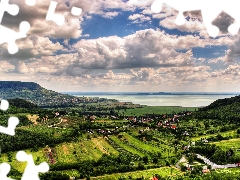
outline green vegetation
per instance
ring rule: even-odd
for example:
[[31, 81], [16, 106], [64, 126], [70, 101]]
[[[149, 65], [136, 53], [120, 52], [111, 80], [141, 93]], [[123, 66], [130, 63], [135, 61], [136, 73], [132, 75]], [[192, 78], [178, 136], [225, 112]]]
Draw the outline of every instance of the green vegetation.
[[[72, 103], [72, 97], [53, 93], [34, 84], [25, 84], [24, 88], [17, 83], [17, 88], [20, 93], [31, 91], [29, 96], [38, 97], [33, 94], [42, 90], [45, 97], [40, 107], [30, 99], [26, 101], [22, 99], [10, 99], [10, 108], [4, 112], [0, 112], [0, 125], [7, 126], [9, 116], [19, 117], [20, 122], [16, 129], [16, 136], [10, 136], [0, 133], [0, 143], [1, 151], [0, 162], [8, 162], [12, 167], [9, 177], [19, 180], [27, 164], [16, 160], [16, 151], [23, 150], [32, 155], [36, 164], [46, 161], [50, 166], [50, 172], [40, 174], [41, 179], [47, 180], [56, 179], [69, 179], [73, 176], [77, 179], [137, 179], [147, 179], [155, 177], [162, 180], [167, 179], [177, 180], [190, 179], [237, 179], [240, 173], [238, 168], [213, 170], [202, 158], [207, 158], [219, 165], [230, 164], [234, 167], [238, 167], [236, 163], [240, 162], [240, 108], [240, 101], [238, 96], [234, 98], [216, 101], [209, 106], [200, 109], [176, 107], [152, 107], [115, 102], [114, 100], [102, 102], [80, 102], [81, 98]], [[59, 99], [60, 105], [48, 106], [50, 96]], [[60, 103], [63, 97], [69, 98], [65, 104]], [[202, 171], [205, 165], [208, 170], [205, 175]]]
[[189, 107], [171, 106], [142, 106], [139, 108], [132, 108], [124, 110], [125, 109], [120, 110], [119, 113], [124, 115], [127, 116], [140, 116], [146, 114], [174, 114], [178, 112], [185, 111], [194, 111], [198, 109], [194, 107]]
[[91, 178], [94, 180], [118, 180], [120, 178], [124, 178], [128, 179], [133, 178], [133, 179], [140, 178], [140, 177], [145, 179], [149, 179], [149, 178], [153, 177], [153, 175], [157, 174], [162, 177], [171, 176], [173, 176], [181, 174], [182, 172], [176, 168], [172, 167], [160, 167], [162, 168], [148, 169], [150, 170], [137, 171], [125, 173], [117, 173], [110, 175], [95, 177]]

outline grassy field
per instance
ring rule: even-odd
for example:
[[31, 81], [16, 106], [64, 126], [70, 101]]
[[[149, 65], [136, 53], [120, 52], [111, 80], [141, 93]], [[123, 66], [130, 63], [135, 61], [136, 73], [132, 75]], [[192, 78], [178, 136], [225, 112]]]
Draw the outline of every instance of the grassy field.
[[73, 143], [62, 143], [56, 146], [57, 155], [58, 155], [57, 159], [59, 162], [63, 162], [70, 163], [77, 162], [85, 160], [96, 160], [100, 158], [103, 154], [109, 154], [118, 155], [118, 151], [117, 151], [111, 146], [102, 138], [98, 137], [100, 138], [93, 138], [90, 140], [84, 140], [79, 142]]
[[[59, 144], [54, 148], [56, 152], [57, 156], [53, 158], [55, 159], [56, 163], [60, 162], [69, 163], [80, 162], [84, 160], [96, 160], [100, 158], [103, 154], [110, 154], [117, 155], [120, 153], [112, 147], [106, 140], [101, 137], [97, 138], [93, 138], [90, 140], [83, 140], [79, 142], [73, 143], [74, 142], [68, 143], [63, 143]], [[10, 152], [8, 153], [2, 153], [0, 157], [0, 162], [6, 162], [10, 163], [13, 167], [14, 168], [20, 172], [23, 172], [25, 168], [26, 164], [25, 162], [20, 162], [16, 160], [16, 153], [18, 152]], [[32, 154], [35, 163], [38, 164], [45, 161], [49, 163], [49, 160], [46, 156], [44, 152], [44, 148], [40, 148], [36, 151], [25, 150], [28, 154]], [[10, 155], [10, 160], [9, 158]]]
[[171, 106], [142, 106], [142, 108], [126, 109], [126, 111], [124, 110], [119, 110], [119, 113], [124, 115], [129, 116], [133, 115], [138, 116], [146, 114], [163, 114], [175, 112], [175, 113], [188, 110], [189, 111], [195, 111], [195, 108], [197, 111], [197, 108], [193, 107], [189, 107]]
[[157, 148], [150, 145], [144, 143], [144, 142], [137, 139], [127, 133], [123, 132], [125, 133], [122, 133], [123, 137], [127, 140], [124, 141], [127, 142], [131, 145], [142, 150], [146, 152], [157, 153], [155, 152], [159, 152], [161, 151]]
[[[219, 146], [225, 150], [229, 150], [231, 148], [234, 150], [238, 150], [238, 149], [240, 150], [240, 138], [236, 138], [234, 139], [224, 140], [217, 142], [211, 143], [213, 144], [217, 144], [215, 145]], [[236, 151], [239, 155], [240, 153], [240, 151]]]
[[134, 154], [136, 154], [140, 156], [141, 157], [145, 156], [145, 154], [128, 145], [123, 142], [118, 138], [115, 136], [110, 136], [110, 138], [122, 148]]
[[117, 173], [110, 175], [95, 177], [90, 178], [93, 180], [117, 180], [121, 177], [127, 178], [130, 177], [135, 178], [142, 177], [142, 175], [145, 179], [149, 179], [153, 177], [153, 175], [157, 174], [163, 176], [173, 176], [179, 174], [183, 173], [182, 172], [174, 167], [160, 167], [162, 168], [151, 169], [140, 171], [131, 172], [123, 173]]
[[[22, 171], [23, 173], [26, 166], [26, 162], [21, 162], [17, 161], [16, 156], [17, 152], [11, 152], [7, 154], [5, 153], [1, 154], [0, 158], [0, 162], [7, 162], [11, 164], [11, 166], [17, 170], [22, 173]], [[35, 164], [38, 164], [42, 162], [47, 161], [47, 159], [44, 154], [43, 152], [43, 148], [40, 148], [39, 150], [35, 152], [31, 152], [30, 150], [26, 150], [24, 151], [28, 154], [32, 154]], [[9, 156], [10, 154], [11, 158], [9, 159], [8, 155]]]
[[213, 136], [217, 136], [219, 134], [223, 136], [224, 137], [230, 136], [235, 137], [237, 134], [237, 130], [231, 130], [229, 131], [216, 133], [214, 134], [210, 134], [201, 136], [193, 137], [191, 139], [192, 141], [196, 141], [201, 140], [201, 137], [203, 139], [212, 137]]

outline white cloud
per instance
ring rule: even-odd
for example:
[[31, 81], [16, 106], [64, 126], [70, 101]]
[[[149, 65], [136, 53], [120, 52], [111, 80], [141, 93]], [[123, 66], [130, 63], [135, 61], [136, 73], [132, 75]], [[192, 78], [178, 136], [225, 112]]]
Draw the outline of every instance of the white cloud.
[[166, 18], [161, 21], [160, 20], [160, 25], [166, 28], [171, 29], [179, 29], [181, 31], [194, 32], [203, 30], [205, 28], [203, 24], [201, 24], [203, 23], [197, 20], [193, 20], [191, 18], [188, 22], [187, 20], [185, 24], [180, 26], [176, 25], [175, 21], [176, 17], [175, 16], [171, 16], [171, 17]]
[[128, 18], [128, 19], [134, 21], [131, 23], [141, 23], [147, 21], [149, 21], [150, 23], [151, 19], [151, 18], [142, 14], [132, 14], [134, 15], [130, 15]]

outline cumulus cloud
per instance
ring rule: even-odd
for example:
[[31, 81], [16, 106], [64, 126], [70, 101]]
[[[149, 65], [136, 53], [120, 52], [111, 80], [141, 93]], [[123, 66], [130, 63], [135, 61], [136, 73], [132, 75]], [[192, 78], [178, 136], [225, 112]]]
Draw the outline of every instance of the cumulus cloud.
[[176, 25], [175, 21], [176, 17], [174, 16], [170, 16], [172, 17], [165, 18], [164, 20], [160, 21], [160, 25], [169, 29], [179, 29], [180, 31], [195, 32], [203, 30], [205, 28], [203, 24], [203, 23], [196, 19], [197, 20], [193, 20], [191, 19], [187, 21], [186, 22], [185, 24], [181, 25], [180, 26]]
[[19, 49], [18, 53], [14, 54], [15, 55], [10, 55], [7, 50], [7, 44], [4, 44], [0, 45], [1, 50], [0, 55], [0, 56], [2, 60], [6, 59], [23, 60], [27, 60], [36, 57], [46, 56], [49, 55], [53, 55], [56, 51], [64, 49], [62, 45], [59, 44], [61, 43], [54, 43], [47, 37], [42, 37], [31, 35], [26, 38], [19, 40], [16, 41], [17, 45], [18, 45]]
[[224, 60], [227, 62], [232, 62], [236, 61], [240, 59], [240, 38], [238, 38], [233, 44], [229, 45], [229, 49], [226, 52], [226, 56], [225, 54]]
[[147, 21], [151, 21], [151, 18], [142, 14], [132, 14], [134, 15], [130, 15], [128, 18], [128, 19], [134, 21], [131, 23], [141, 23]]

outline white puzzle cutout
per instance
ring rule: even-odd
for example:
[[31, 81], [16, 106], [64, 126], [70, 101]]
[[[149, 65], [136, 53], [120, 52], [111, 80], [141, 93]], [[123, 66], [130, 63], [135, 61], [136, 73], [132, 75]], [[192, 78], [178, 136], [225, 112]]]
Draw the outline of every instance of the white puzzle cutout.
[[[19, 119], [16, 117], [10, 117], [8, 120], [8, 127], [4, 127], [0, 126], [0, 133], [2, 133], [13, 136], [14, 134], [15, 136], [15, 129], [16, 127], [19, 123]], [[1, 101], [0, 108], [1, 110], [6, 111], [8, 109], [9, 105], [8, 101], [3, 99]]]
[[[52, 1], [51, 0], [50, 4], [46, 18], [47, 21], [53, 21], [58, 25], [60, 26], [64, 24], [65, 18], [63, 15], [59, 14], [55, 14], [55, 12], [58, 2]], [[75, 7], [73, 6], [71, 10], [71, 14], [75, 16], [77, 16], [81, 15], [82, 11], [82, 9], [77, 7]]]
[[27, 164], [22, 177], [21, 180], [40, 180], [39, 175], [38, 177], [39, 172], [45, 173], [45, 172], [49, 171], [49, 165], [45, 162], [40, 163], [42, 164], [36, 165], [35, 164], [33, 158], [31, 154], [30, 155], [23, 151], [19, 151], [16, 155], [17, 160], [23, 162], [27, 161]]
[[[187, 11], [201, 10], [202, 18], [204, 23], [206, 27], [206, 29], [210, 36], [215, 37], [219, 34], [219, 28], [216, 26], [212, 24], [212, 23], [217, 16], [223, 11], [235, 19], [235, 22], [228, 27], [228, 31], [233, 35], [235, 35], [239, 32], [240, 24], [240, 13], [239, 9], [240, 5], [240, 1], [236, 0], [196, 0], [198, 1], [190, 0], [156, 0], [152, 3], [151, 8], [151, 10], [155, 13], [160, 13], [162, 9], [162, 4], [166, 4], [177, 10], [179, 12], [176, 18], [175, 23], [178, 25], [183, 25], [186, 21], [184, 17], [183, 13]], [[132, 4], [139, 3], [143, 1], [141, 0], [130, 0], [129, 3]]]
[[0, 180], [14, 180], [11, 178], [7, 177], [7, 175], [10, 171], [10, 167], [11, 168], [9, 164], [4, 162], [5, 163], [1, 163], [0, 166]]
[[[18, 47], [15, 42], [18, 39], [25, 38], [27, 33], [28, 32], [30, 28], [30, 24], [28, 22], [24, 21], [20, 23], [19, 28], [20, 32], [16, 32], [6, 27], [1, 25], [2, 20], [4, 13], [4, 12], [8, 12], [10, 15], [15, 16], [19, 13], [19, 8], [17, 5], [13, 4], [9, 4], [9, 0], [1, 0], [0, 5], [0, 44], [7, 43], [8, 43], [8, 52], [11, 54], [16, 54], [14, 53], [18, 52]], [[25, 1], [27, 5], [31, 6], [35, 5], [36, 1], [37, 0], [27, 0]]]

